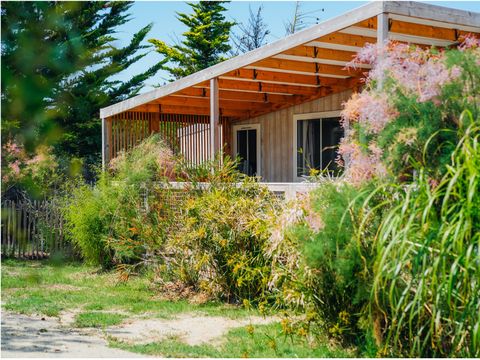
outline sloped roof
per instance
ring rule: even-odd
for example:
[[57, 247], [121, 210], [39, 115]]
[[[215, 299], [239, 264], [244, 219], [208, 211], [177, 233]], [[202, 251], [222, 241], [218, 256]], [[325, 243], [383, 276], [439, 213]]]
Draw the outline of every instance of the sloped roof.
[[377, 35], [377, 15], [384, 13], [388, 15], [389, 39], [423, 45], [432, 45], [444, 47], [456, 44], [461, 37], [470, 33], [480, 34], [480, 13], [460, 10], [416, 2], [389, 1], [387, 2], [373, 2], [247, 53], [235, 57], [151, 91], [136, 96], [100, 110], [100, 118], [106, 118], [127, 111], [137, 111], [188, 114], [209, 114], [209, 80], [218, 76], [219, 82], [219, 99], [221, 115], [235, 118], [250, 117], [320, 97], [330, 93], [354, 87], [364, 71], [369, 68], [353, 70], [345, 68], [346, 63], [351, 60], [357, 51], [367, 43], [375, 43]]

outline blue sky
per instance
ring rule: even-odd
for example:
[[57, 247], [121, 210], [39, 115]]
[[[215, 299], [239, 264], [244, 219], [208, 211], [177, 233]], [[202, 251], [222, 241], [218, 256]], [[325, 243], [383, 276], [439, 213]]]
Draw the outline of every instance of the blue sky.
[[[182, 34], [187, 28], [175, 18], [175, 11], [190, 13], [190, 8], [184, 1], [136, 1], [131, 9], [131, 21], [119, 28], [117, 36], [121, 45], [126, 44], [135, 32], [149, 23], [153, 23], [153, 27], [147, 38], [157, 38], [171, 44], [176, 37], [180, 39]], [[293, 16], [295, 1], [233, 1], [227, 4], [226, 18], [239, 22], [247, 21], [249, 13], [249, 5], [255, 11], [261, 4], [263, 7], [263, 16], [271, 31], [269, 43], [285, 36], [284, 23]], [[309, 20], [313, 26], [317, 20], [323, 21], [365, 4], [368, 1], [302, 1], [301, 6], [303, 11], [311, 13]], [[121, 80], [126, 79], [148, 67], [163, 58], [153, 51], [117, 77]], [[443, 6], [480, 12], [480, 1], [431, 1], [430, 3]], [[152, 85], [164, 83], [168, 76], [166, 72], [161, 71], [155, 76], [148, 80], [142, 92], [152, 90]]]

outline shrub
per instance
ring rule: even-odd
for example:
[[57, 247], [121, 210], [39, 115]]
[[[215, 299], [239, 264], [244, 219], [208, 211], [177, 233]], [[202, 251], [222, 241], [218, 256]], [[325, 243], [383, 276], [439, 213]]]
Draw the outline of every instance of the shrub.
[[418, 169], [419, 174], [415, 182], [400, 190], [394, 207], [384, 215], [378, 238], [373, 301], [384, 327], [384, 354], [433, 357], [440, 356], [456, 356], [478, 357], [480, 353], [480, 157], [480, 117], [462, 132], [463, 133], [444, 175], [438, 183], [432, 181], [423, 167]]
[[111, 220], [111, 213], [113, 213], [116, 204], [109, 196], [105, 196], [105, 189], [100, 190], [99, 186], [92, 188], [87, 185], [83, 185], [73, 190], [65, 203], [62, 210], [69, 238], [79, 251], [85, 261], [90, 264], [96, 265], [100, 265], [105, 268], [111, 267], [113, 262], [113, 255], [112, 250], [108, 247], [107, 242], [108, 226]]
[[[113, 161], [110, 171], [101, 173], [97, 184], [92, 187], [85, 185], [77, 188], [67, 200], [64, 209], [65, 216], [71, 239], [87, 262], [107, 268], [117, 265], [134, 264], [144, 264], [149, 255], [164, 243], [169, 218], [165, 217], [163, 205], [155, 202], [155, 193], [147, 191], [154, 182], [175, 178], [175, 160], [171, 152], [158, 135], [154, 135], [126, 153], [121, 154]], [[155, 203], [149, 211], [145, 208], [150, 203]]]
[[[364, 202], [371, 190], [371, 185], [360, 189], [342, 181], [329, 180], [321, 182], [317, 188], [310, 193], [300, 206], [300, 213], [290, 225], [284, 228], [282, 241], [273, 240], [269, 252], [276, 259], [273, 280], [270, 285], [289, 306], [306, 314], [307, 327], [317, 326], [339, 340], [351, 343], [363, 343], [365, 326], [368, 317], [368, 307], [373, 276], [372, 265], [374, 251], [373, 240], [379, 220], [378, 213], [370, 207], [364, 207]], [[382, 196], [376, 196], [375, 201], [380, 201]], [[302, 328], [306, 323], [299, 323]], [[285, 246], [285, 240], [290, 244]]]
[[361, 50], [353, 64], [368, 62], [373, 65], [366, 82], [365, 90], [353, 96], [345, 105], [342, 118], [346, 133], [339, 150], [344, 159], [349, 162], [346, 172], [347, 178], [354, 183], [358, 184], [373, 177], [394, 178], [401, 181], [412, 180], [416, 164], [422, 166], [431, 178], [438, 181], [444, 173], [447, 164], [459, 138], [457, 134], [460, 116], [463, 110], [469, 110], [476, 119], [480, 108], [480, 42], [473, 38], [469, 38], [457, 49], [438, 50], [434, 48], [423, 49], [419, 47], [392, 42], [383, 50], [382, 61], [377, 61], [379, 50], [375, 45], [370, 45]]
[[267, 215], [274, 207], [274, 199], [270, 193], [253, 179], [242, 175], [237, 171], [235, 162], [225, 158], [222, 166], [217, 166], [215, 171], [210, 173], [207, 180], [209, 184], [201, 189], [198, 185], [193, 188], [185, 202], [184, 214], [176, 221], [181, 225], [169, 240], [167, 250], [171, 255], [173, 276], [198, 290], [203, 290], [219, 298], [234, 302], [239, 302], [244, 300], [255, 301], [263, 297], [270, 271], [269, 264], [263, 253], [263, 248], [269, 234]]

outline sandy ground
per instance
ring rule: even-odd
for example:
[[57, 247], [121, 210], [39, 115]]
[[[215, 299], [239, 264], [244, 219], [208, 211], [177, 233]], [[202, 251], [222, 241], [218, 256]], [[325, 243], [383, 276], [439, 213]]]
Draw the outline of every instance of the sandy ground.
[[190, 345], [205, 343], [217, 344], [230, 329], [250, 325], [266, 324], [278, 320], [277, 318], [252, 317], [240, 319], [233, 319], [217, 316], [208, 316], [192, 313], [185, 313], [171, 319], [130, 319], [120, 325], [106, 328], [104, 333], [97, 329], [74, 330], [70, 327], [74, 314], [63, 313], [60, 318], [43, 318], [39, 316], [28, 316], [2, 311], [1, 348], [1, 357], [100, 357], [111, 358], [142, 357], [142, 355], [132, 353], [121, 350], [109, 348], [104, 338], [108, 335], [119, 340], [134, 344], [142, 344], [159, 341], [170, 337], [174, 337]]
[[185, 313], [180, 315], [173, 319], [146, 319], [127, 322], [119, 326], [111, 327], [106, 330], [107, 334], [119, 340], [131, 343], [142, 344], [158, 341], [171, 337], [175, 337], [189, 345], [198, 345], [198, 344], [215, 342], [233, 328], [251, 325], [267, 324], [278, 319], [271, 317], [267, 318], [261, 317], [250, 317], [242, 319], [230, 319], [225, 317], [215, 316], [204, 316], [196, 314]]
[[88, 334], [63, 327], [57, 319], [51, 318], [44, 318], [37, 316], [26, 316], [2, 311], [1, 326], [1, 358], [24, 357], [97, 357], [114, 358], [141, 357], [141, 355], [128, 352], [122, 350], [109, 348], [106, 341], [99, 336], [94, 334]]

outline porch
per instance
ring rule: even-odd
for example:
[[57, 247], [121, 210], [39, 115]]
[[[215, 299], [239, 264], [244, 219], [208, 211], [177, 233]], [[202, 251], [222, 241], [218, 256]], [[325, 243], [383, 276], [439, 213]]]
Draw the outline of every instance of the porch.
[[480, 33], [478, 14], [426, 4], [410, 2], [373, 2], [293, 35], [231, 59], [156, 89], [101, 110], [103, 147], [102, 158], [104, 166], [121, 151], [134, 146], [152, 133], [160, 133], [175, 153], [182, 154], [186, 161], [193, 166], [212, 158], [220, 151], [233, 157], [238, 156], [242, 159], [240, 170], [249, 175], [257, 175], [267, 183], [285, 183], [300, 182], [310, 169], [334, 171], [335, 148], [342, 135], [338, 122], [342, 104], [362, 86], [361, 78], [370, 67], [366, 65], [351, 70], [344, 67], [366, 43], [383, 43], [388, 39], [425, 46], [448, 47], [456, 44], [468, 33]]

